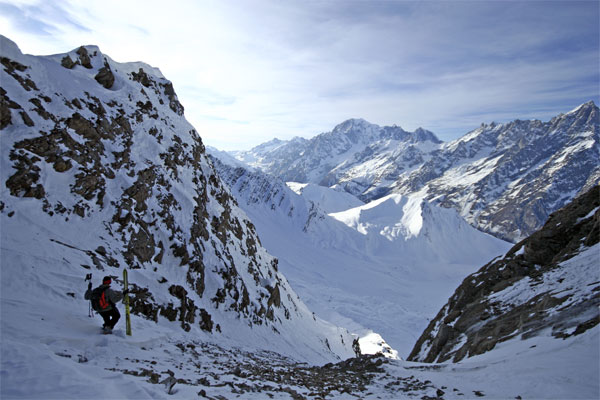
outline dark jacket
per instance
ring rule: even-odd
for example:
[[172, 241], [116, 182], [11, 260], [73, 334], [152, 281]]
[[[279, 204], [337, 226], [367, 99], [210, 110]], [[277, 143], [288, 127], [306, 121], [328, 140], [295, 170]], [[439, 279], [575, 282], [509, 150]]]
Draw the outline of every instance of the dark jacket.
[[[110, 285], [100, 285], [99, 288], [107, 288], [105, 291], [105, 295], [109, 302], [109, 306], [102, 312], [110, 311], [117, 303], [123, 299], [123, 293], [120, 291], [111, 290]], [[92, 290], [88, 289], [85, 293], [84, 298], [87, 300], [91, 300]]]

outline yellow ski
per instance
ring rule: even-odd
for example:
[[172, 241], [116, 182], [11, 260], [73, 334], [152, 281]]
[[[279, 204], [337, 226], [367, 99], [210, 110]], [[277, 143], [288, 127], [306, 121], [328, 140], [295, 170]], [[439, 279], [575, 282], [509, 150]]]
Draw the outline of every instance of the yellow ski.
[[[133, 335], [132, 334], [131, 330], [130, 311], [129, 302], [129, 298], [128, 294], [124, 294], [124, 299], [123, 301], [125, 305], [126, 323], [126, 334], [129, 336]], [[123, 271], [123, 279], [124, 291], [128, 291], [128, 277], [126, 268], [124, 268]]]

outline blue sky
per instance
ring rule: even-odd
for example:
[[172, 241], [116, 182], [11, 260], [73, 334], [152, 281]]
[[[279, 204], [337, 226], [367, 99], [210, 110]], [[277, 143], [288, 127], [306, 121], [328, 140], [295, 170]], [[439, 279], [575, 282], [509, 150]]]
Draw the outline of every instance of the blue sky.
[[545, 120], [590, 100], [600, 101], [600, 1], [364, 1], [358, 0], [284, 1], [248, 0], [198, 1], [188, 0], [156, 1], [105, 0], [101, 1], [0, 0], [0, 33], [15, 41], [26, 54], [50, 54], [66, 52], [84, 44], [94, 44], [117, 62], [144, 61], [160, 69], [173, 83], [190, 122], [198, 129], [205, 143], [224, 150], [245, 149], [274, 138], [312, 137], [349, 118], [362, 118], [381, 125], [397, 124], [409, 131], [421, 126], [434, 132], [443, 140], [455, 139], [483, 123], [535, 118]]

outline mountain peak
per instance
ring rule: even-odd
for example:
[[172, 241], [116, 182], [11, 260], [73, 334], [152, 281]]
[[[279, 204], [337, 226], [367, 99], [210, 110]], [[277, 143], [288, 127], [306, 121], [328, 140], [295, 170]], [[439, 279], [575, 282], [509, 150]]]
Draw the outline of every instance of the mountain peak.
[[572, 125], [577, 130], [589, 130], [597, 132], [599, 124], [600, 112], [594, 101], [589, 101], [566, 113], [557, 115], [550, 122], [558, 128], [568, 125]]
[[264, 145], [278, 145], [285, 142], [278, 138], [273, 138], [273, 139], [269, 141], [264, 143]]
[[277, 138], [274, 138], [274, 139], [258, 145], [250, 150], [254, 152], [271, 151], [286, 143], [288, 143], [287, 142]]
[[365, 120], [361, 118], [351, 118], [339, 124], [334, 127], [333, 132], [347, 132], [353, 129], [359, 128], [363, 128], [367, 126], [372, 126], [374, 125]]
[[412, 133], [415, 137], [416, 141], [430, 141], [434, 143], [439, 144], [443, 142], [432, 132], [421, 127], [419, 127]]
[[567, 115], [582, 113], [586, 113], [590, 111], [597, 110], [598, 110], [598, 108], [593, 100], [591, 100], [587, 102], [580, 105], [566, 114]]

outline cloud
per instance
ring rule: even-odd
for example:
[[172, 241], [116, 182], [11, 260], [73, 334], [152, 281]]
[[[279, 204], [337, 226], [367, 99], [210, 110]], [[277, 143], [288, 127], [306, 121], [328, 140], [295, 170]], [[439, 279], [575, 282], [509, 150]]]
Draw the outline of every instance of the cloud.
[[48, 2], [23, 1], [14, 4], [6, 2], [0, 2], [0, 11], [4, 17], [5, 21], [10, 22], [14, 29], [34, 35], [53, 36], [59, 31], [61, 26], [67, 26], [78, 31], [89, 31], [87, 28], [79, 24], [70, 16], [69, 12], [58, 3]]
[[10, 19], [14, 24], [15, 28], [26, 32], [30, 32], [34, 34], [45, 36], [51, 36], [54, 29], [53, 26], [49, 25], [42, 21], [32, 16], [28, 13], [16, 6], [11, 4], [0, 3], [0, 12], [6, 19]]
[[116, 61], [144, 61], [159, 68], [173, 84], [186, 110], [186, 115], [207, 143], [222, 148], [249, 147], [272, 138], [310, 137], [331, 129], [346, 118], [361, 117], [379, 124], [398, 124], [409, 130], [422, 126], [449, 140], [485, 122], [522, 118], [548, 118], [599, 96], [599, 3], [595, 1], [467, 1], [424, 2], [418, 1], [285, 2], [261, 0], [239, 2], [178, 0], [166, 6], [162, 0], [137, 1], [111, 0], [96, 2], [27, 0], [1, 3], [3, 30], [27, 52], [38, 54], [65, 52], [84, 44], [96, 44]]

